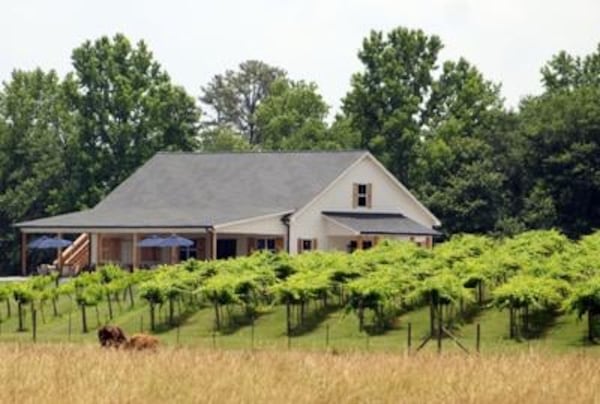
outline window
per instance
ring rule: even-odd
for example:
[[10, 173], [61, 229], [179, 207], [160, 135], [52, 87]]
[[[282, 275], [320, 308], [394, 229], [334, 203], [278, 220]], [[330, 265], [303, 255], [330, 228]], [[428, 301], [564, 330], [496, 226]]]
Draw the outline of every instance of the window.
[[266, 250], [270, 251], [275, 252], [276, 247], [275, 244], [275, 239], [271, 238], [262, 238], [256, 240], [256, 248], [259, 250]]
[[363, 183], [360, 184], [356, 183], [353, 188], [353, 207], [365, 207], [370, 208], [372, 199], [372, 185]]
[[309, 251], [316, 250], [317, 248], [317, 239], [298, 239], [298, 253], [304, 252], [305, 251]]
[[351, 253], [357, 250], [358, 249], [366, 250], [372, 248], [374, 244], [375, 243], [371, 240], [352, 240], [347, 244], [346, 248], [349, 253]]

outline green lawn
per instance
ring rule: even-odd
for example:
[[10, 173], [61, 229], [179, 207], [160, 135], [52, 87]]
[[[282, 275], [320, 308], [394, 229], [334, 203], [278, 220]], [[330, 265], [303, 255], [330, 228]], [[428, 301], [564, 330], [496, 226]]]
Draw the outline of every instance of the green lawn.
[[[286, 335], [286, 314], [283, 305], [264, 309], [255, 321], [254, 327], [249, 324], [226, 328], [219, 332], [213, 332], [214, 314], [213, 309], [208, 307], [180, 314], [180, 327], [167, 327], [167, 304], [158, 312], [159, 324], [155, 333], [164, 344], [181, 344], [234, 349], [254, 348], [269, 349], [287, 349], [289, 343], [291, 348], [312, 349], [363, 349], [405, 352], [407, 348], [408, 323], [412, 328], [412, 349], [416, 348], [428, 333], [429, 321], [429, 308], [424, 308], [409, 312], [397, 318], [394, 328], [380, 335], [369, 335], [358, 331], [358, 322], [355, 315], [339, 308], [332, 308], [318, 315], [310, 316], [305, 331], [288, 339]], [[469, 322], [455, 328], [453, 332], [466, 348], [474, 352], [476, 337], [476, 323], [481, 325], [481, 350], [489, 352], [526, 350], [530, 348], [557, 351], [573, 350], [600, 351], [598, 347], [585, 345], [586, 322], [577, 320], [575, 315], [561, 315], [551, 322], [539, 338], [519, 342], [508, 339], [508, 313], [491, 308], [474, 315]], [[45, 304], [44, 315], [38, 313], [37, 341], [59, 342], [64, 341], [96, 343], [96, 327], [107, 322], [121, 326], [128, 335], [149, 329], [149, 307], [138, 298], [134, 308], [129, 308], [129, 302], [113, 303], [114, 319], [109, 322], [106, 302], [99, 305], [97, 314], [95, 308], [88, 308], [87, 314], [89, 333], [82, 333], [80, 310], [68, 297], [61, 297], [58, 305], [59, 317], [53, 316], [51, 303]], [[0, 307], [0, 341], [32, 341], [30, 311], [26, 310], [25, 324], [28, 331], [17, 332], [18, 325], [17, 308], [12, 304], [12, 316], [8, 319], [6, 306]], [[457, 351], [459, 347], [450, 339], [444, 338], [443, 351]], [[437, 350], [437, 341], [430, 341], [423, 350]]]

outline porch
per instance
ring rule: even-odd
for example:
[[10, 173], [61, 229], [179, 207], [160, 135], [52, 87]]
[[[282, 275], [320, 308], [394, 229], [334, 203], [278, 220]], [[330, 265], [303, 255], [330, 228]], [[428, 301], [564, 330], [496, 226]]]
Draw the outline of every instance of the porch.
[[[121, 231], [89, 232], [74, 234], [55, 233], [54, 236], [74, 239], [73, 244], [66, 249], [57, 251], [57, 258], [53, 264], [64, 269], [62, 273], [66, 275], [75, 274], [88, 267], [112, 263], [128, 269], [139, 268], [150, 268], [163, 264], [173, 264], [192, 258], [201, 260], [218, 259], [223, 259], [248, 255], [257, 250], [281, 251], [285, 249], [285, 236], [278, 234], [246, 234], [196, 230], [197, 231], [159, 232], [125, 232]], [[140, 247], [139, 242], [148, 237], [156, 235], [160, 237], [165, 237], [176, 234], [192, 241], [193, 245], [189, 247]], [[28, 233], [22, 233], [21, 267], [23, 276], [38, 271], [37, 265], [28, 260], [29, 253], [27, 245], [31, 238]]]

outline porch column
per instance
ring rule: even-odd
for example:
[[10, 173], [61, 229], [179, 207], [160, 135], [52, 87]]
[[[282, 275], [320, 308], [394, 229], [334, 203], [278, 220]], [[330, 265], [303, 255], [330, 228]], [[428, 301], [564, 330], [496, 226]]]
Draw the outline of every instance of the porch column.
[[176, 247], [170, 247], [170, 262], [171, 264], [175, 264], [176, 262]]
[[138, 245], [139, 234], [135, 233], [132, 236], [132, 272], [137, 268], [139, 267], [139, 263], [140, 253]]
[[207, 234], [208, 234], [208, 241], [209, 246], [208, 253], [209, 259], [216, 259], [217, 257], [217, 233], [215, 229], [211, 229]]
[[[62, 249], [60, 246], [57, 250], [57, 260], [59, 276], [62, 276], [63, 260]], [[62, 233], [57, 233], [55, 238], [62, 239]]]
[[102, 246], [103, 242], [102, 237], [102, 233], [98, 233], [97, 236], [97, 259], [96, 266], [100, 265], [102, 261], [103, 257], [102, 256]]
[[28, 252], [27, 245], [27, 233], [23, 232], [21, 232], [21, 271], [23, 276], [27, 276], [27, 256]]
[[362, 235], [358, 237], [357, 244], [357, 249], [362, 250], [363, 248], [363, 239]]

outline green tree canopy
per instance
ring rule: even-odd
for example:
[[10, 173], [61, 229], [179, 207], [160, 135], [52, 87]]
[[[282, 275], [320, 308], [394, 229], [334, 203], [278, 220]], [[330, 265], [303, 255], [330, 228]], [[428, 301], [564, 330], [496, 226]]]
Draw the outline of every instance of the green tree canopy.
[[88, 41], [73, 51], [72, 57], [76, 87], [70, 95], [77, 121], [77, 137], [68, 152], [68, 158], [71, 162], [70, 179], [65, 207], [73, 208], [90, 207], [97, 203], [106, 192], [113, 189], [149, 158], [160, 150], [192, 150], [197, 147], [197, 128], [200, 112], [193, 99], [182, 88], [172, 84], [168, 75], [154, 59], [143, 40], [133, 46], [123, 34], [117, 34], [113, 38], [103, 37], [94, 41]]
[[262, 101], [269, 95], [271, 85], [276, 79], [286, 78], [286, 71], [257, 60], [248, 60], [240, 64], [237, 70], [228, 70], [224, 73], [215, 75], [209, 83], [202, 88], [202, 93], [200, 100], [212, 110], [213, 114], [209, 124], [219, 126], [227, 126], [243, 134], [251, 145], [260, 144], [261, 136], [256, 123], [256, 111]]

